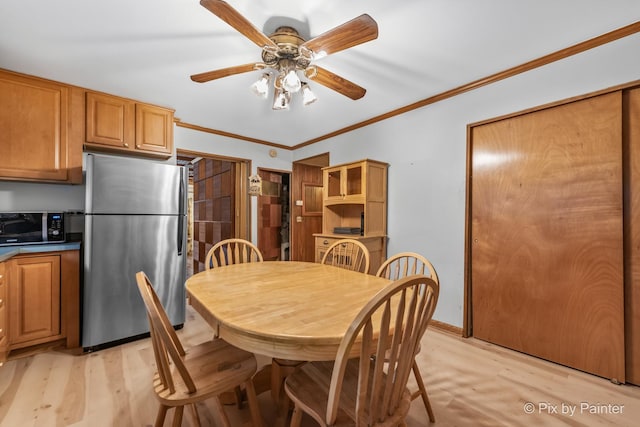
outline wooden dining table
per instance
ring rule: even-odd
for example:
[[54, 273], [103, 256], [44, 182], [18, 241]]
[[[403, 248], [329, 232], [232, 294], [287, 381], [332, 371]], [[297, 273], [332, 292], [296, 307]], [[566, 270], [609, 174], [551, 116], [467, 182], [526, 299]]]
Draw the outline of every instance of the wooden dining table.
[[[271, 391], [277, 403], [286, 399], [281, 387], [285, 376], [301, 362], [334, 360], [341, 341], [347, 329], [357, 314], [375, 294], [389, 284], [391, 280], [317, 263], [289, 261], [268, 261], [229, 265], [200, 272], [186, 280], [186, 289], [191, 305], [214, 330], [217, 336], [242, 349], [272, 358], [271, 373]], [[357, 346], [354, 346], [354, 356], [357, 356]]]
[[186, 280], [186, 289], [192, 306], [213, 328], [219, 337], [236, 346], [251, 352], [277, 358], [302, 361], [321, 361], [334, 360], [342, 337], [355, 316], [376, 293], [391, 282], [387, 279], [317, 263], [289, 261], [270, 261], [230, 265], [197, 273]]

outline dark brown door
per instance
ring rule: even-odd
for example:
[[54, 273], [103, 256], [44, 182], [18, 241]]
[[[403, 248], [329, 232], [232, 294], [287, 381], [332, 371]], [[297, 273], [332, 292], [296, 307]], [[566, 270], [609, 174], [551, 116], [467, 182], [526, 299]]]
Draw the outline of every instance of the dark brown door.
[[475, 337], [608, 378], [625, 380], [623, 309], [622, 163], [621, 94], [617, 92], [570, 103], [477, 126], [471, 129], [471, 268], [472, 332]]
[[194, 273], [204, 270], [204, 262], [208, 251], [215, 243], [228, 238], [234, 237], [235, 223], [235, 163], [223, 160], [205, 158], [193, 163], [194, 199], [194, 235], [193, 268]]
[[328, 166], [328, 155], [309, 162], [313, 164], [293, 162], [293, 167], [291, 189], [292, 206], [291, 225], [291, 260], [300, 261], [315, 262], [315, 239], [313, 233], [322, 233], [322, 215], [315, 214], [313, 209], [309, 211], [301, 206], [296, 201], [305, 202], [304, 187], [322, 186], [322, 166]]

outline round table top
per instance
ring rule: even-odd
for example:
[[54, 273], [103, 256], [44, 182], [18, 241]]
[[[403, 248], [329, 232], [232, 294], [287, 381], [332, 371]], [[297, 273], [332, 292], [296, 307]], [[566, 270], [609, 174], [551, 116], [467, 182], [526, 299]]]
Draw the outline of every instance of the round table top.
[[387, 279], [317, 263], [287, 261], [269, 261], [230, 265], [201, 272], [186, 280], [186, 288], [192, 305], [218, 333], [221, 338], [240, 348], [259, 354], [277, 358], [306, 361], [323, 360], [334, 360], [342, 337], [356, 315], [376, 293], [391, 282]]

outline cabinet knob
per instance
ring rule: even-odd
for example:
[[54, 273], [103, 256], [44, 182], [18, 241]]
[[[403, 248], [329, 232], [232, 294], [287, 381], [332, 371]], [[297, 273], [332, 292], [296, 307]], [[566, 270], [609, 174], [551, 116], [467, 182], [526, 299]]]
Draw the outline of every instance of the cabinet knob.
[[324, 245], [328, 245], [329, 241], [328, 243], [328, 240], [324, 240], [323, 243]]
[[123, 146], [126, 148], [130, 147], [129, 146], [129, 144], [127, 143], [123, 143]]
[[136, 148], [141, 148], [141, 145], [140, 144], [136, 144]]

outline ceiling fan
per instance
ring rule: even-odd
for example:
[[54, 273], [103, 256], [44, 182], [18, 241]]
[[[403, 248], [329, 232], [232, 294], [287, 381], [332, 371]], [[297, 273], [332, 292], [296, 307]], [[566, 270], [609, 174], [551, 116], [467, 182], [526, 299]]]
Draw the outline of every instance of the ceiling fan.
[[252, 87], [257, 94], [266, 98], [268, 90], [268, 83], [271, 77], [270, 69], [276, 72], [274, 83], [275, 92], [273, 109], [288, 109], [291, 93], [302, 91], [305, 105], [315, 101], [315, 97], [310, 90], [306, 82], [300, 80], [298, 72], [303, 73], [305, 77], [354, 100], [362, 98], [367, 93], [365, 89], [350, 81], [314, 64], [315, 60], [360, 44], [376, 39], [378, 35], [377, 23], [367, 14], [361, 15], [320, 35], [309, 40], [304, 40], [296, 30], [289, 26], [281, 26], [268, 36], [263, 33], [226, 2], [221, 0], [201, 0], [200, 4], [256, 44], [262, 49], [262, 61], [190, 75], [193, 81], [201, 83], [237, 74], [258, 70], [265, 70], [260, 79]]

